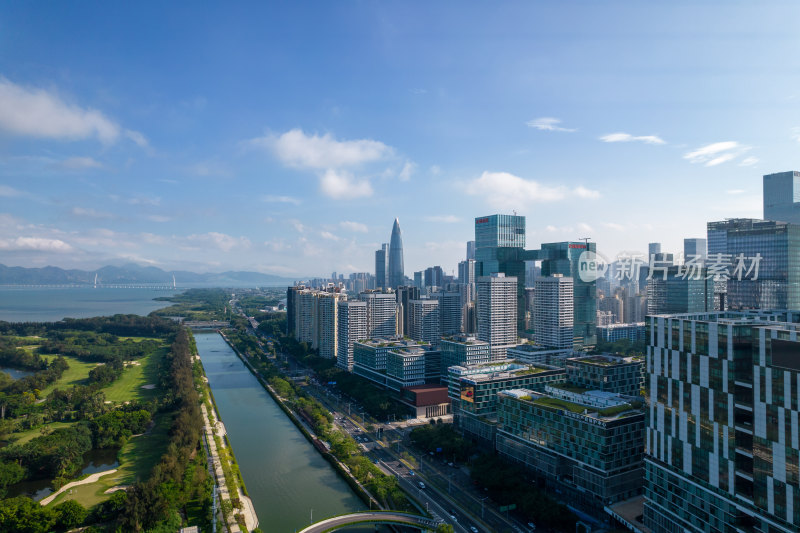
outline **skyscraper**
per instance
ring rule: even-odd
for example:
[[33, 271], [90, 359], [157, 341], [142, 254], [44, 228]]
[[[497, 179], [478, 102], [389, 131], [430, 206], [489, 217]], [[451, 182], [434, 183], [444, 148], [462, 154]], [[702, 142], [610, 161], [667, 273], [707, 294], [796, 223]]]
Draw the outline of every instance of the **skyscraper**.
[[763, 201], [764, 219], [800, 224], [800, 172], [793, 171], [763, 175]]
[[696, 261], [705, 262], [707, 255], [707, 240], [704, 238], [684, 238], [684, 262], [691, 260], [696, 257], [697, 257]]
[[386, 293], [374, 291], [375, 292], [364, 292], [359, 295], [359, 299], [367, 303], [367, 324], [368, 334], [370, 338], [377, 337], [394, 337], [397, 333], [397, 318], [396, 313], [397, 305], [395, 293]]
[[[709, 267], [720, 259], [728, 269], [729, 278], [724, 289], [715, 288], [715, 302], [723, 296], [728, 309], [800, 309], [800, 263], [797, 259], [800, 255], [800, 225], [775, 221], [751, 219], [730, 219], [723, 221], [708, 223]], [[761, 258], [756, 276], [742, 276], [741, 280], [732, 275], [735, 268], [733, 263], [740, 254], [746, 259], [748, 269], [758, 253]]]
[[376, 288], [387, 288], [387, 278], [388, 266], [387, 262], [389, 245], [384, 242], [381, 249], [375, 251], [375, 270]]
[[525, 216], [495, 214], [487, 216], [475, 218], [476, 263], [475, 268], [475, 277], [488, 276], [495, 273], [502, 273], [509, 277], [513, 277], [517, 279], [519, 285], [517, 289], [517, 327], [520, 332], [525, 330], [525, 264], [523, 259], [525, 242]]
[[573, 279], [558, 274], [548, 277], [541, 277], [536, 279], [534, 293], [534, 338], [537, 343], [547, 347], [571, 349], [574, 343], [573, 316]]
[[388, 261], [388, 284], [390, 288], [395, 289], [399, 286], [405, 284], [403, 249], [402, 237], [398, 219], [396, 217], [392, 230], [390, 242]]
[[474, 241], [467, 241], [466, 252], [466, 260], [475, 260], [476, 242], [476, 241], [472, 240]]
[[334, 292], [320, 292], [317, 297], [318, 317], [317, 346], [321, 357], [332, 359], [337, 359], [338, 343], [338, 303], [343, 294]]
[[541, 259], [541, 275], [546, 277], [558, 274], [573, 278], [573, 326], [576, 346], [596, 344], [596, 281], [592, 280], [585, 281], [580, 274], [580, 258], [583, 252], [596, 252], [596, 244], [592, 242], [561, 242], [559, 243], [544, 243], [533, 259]]
[[489, 276], [478, 277], [477, 288], [478, 295], [477, 304], [478, 339], [490, 344], [492, 359], [504, 359], [508, 347], [516, 345], [517, 337], [517, 312], [516, 297], [518, 280], [514, 277], [507, 277], [502, 273], [495, 273]]
[[415, 286], [401, 286], [396, 289], [396, 300], [399, 310], [399, 315], [402, 319], [402, 324], [398, 324], [398, 334], [407, 335], [409, 334], [410, 321], [409, 313], [410, 309], [409, 305], [409, 301], [419, 299], [420, 295], [420, 289]]

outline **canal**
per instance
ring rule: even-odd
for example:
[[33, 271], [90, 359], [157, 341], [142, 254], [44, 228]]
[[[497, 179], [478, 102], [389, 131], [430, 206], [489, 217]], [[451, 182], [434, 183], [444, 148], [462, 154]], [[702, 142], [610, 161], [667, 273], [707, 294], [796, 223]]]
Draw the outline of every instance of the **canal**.
[[[313, 511], [314, 522], [335, 515], [366, 509], [363, 503], [292, 423], [218, 333], [195, 333], [197, 347], [219, 411], [259, 520], [261, 529], [266, 533], [290, 533], [309, 525]], [[371, 531], [372, 527], [364, 526], [343, 531]]]

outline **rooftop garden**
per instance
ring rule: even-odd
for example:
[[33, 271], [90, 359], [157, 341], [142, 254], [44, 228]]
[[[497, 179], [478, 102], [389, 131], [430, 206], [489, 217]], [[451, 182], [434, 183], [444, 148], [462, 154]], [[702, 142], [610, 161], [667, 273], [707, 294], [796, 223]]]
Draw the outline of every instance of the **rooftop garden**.
[[548, 386], [575, 393], [582, 394], [588, 391], [589, 389], [571, 384], [567, 383], [549, 383]]
[[543, 397], [533, 401], [534, 404], [542, 405], [555, 408], [569, 411], [575, 413], [581, 414], [587, 409], [591, 409], [591, 408], [567, 401], [556, 398], [548, 397]]
[[543, 369], [535, 367], [531, 367], [529, 368], [509, 371], [514, 375], [519, 376], [534, 374], [539, 373], [544, 371]]

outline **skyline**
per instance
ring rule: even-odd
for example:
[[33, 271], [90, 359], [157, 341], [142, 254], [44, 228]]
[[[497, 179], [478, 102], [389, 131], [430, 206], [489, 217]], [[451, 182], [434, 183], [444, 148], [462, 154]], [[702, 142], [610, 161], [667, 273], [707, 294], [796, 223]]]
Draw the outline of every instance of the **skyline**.
[[598, 7], [578, 2], [574, 5], [409, 5], [215, 6], [189, 14], [180, 5], [92, 6], [11, 5], [0, 13], [0, 131], [0, 262], [13, 266], [91, 268], [128, 262], [195, 271], [251, 270], [300, 278], [374, 269], [374, 251], [388, 241], [395, 216], [402, 223], [406, 275], [437, 264], [452, 274], [474, 236], [474, 217], [516, 211], [527, 219], [527, 248], [590, 236], [607, 258], [621, 251], [645, 251], [648, 242], [662, 242], [664, 251], [680, 252], [685, 238], [706, 236], [706, 222], [736, 217], [761, 218], [761, 175], [800, 168], [800, 97], [796, 35], [782, 22], [800, 14], [800, 6], [777, 2], [755, 6], [681, 3], [654, 7], [619, 2]]

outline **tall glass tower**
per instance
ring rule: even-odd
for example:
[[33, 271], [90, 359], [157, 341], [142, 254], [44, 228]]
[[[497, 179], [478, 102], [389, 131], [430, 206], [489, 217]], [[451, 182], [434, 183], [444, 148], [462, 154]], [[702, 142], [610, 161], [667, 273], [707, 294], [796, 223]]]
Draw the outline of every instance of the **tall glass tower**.
[[525, 216], [496, 214], [488, 216], [479, 217], [475, 219], [475, 241], [476, 245], [475, 254], [475, 277], [488, 276], [497, 273], [502, 273], [509, 277], [515, 277], [518, 283], [517, 300], [517, 326], [519, 331], [525, 331], [525, 264], [522, 256], [524, 252], [525, 240]]
[[398, 219], [396, 218], [392, 229], [388, 259], [388, 286], [393, 289], [405, 284], [403, 249], [402, 237]]

